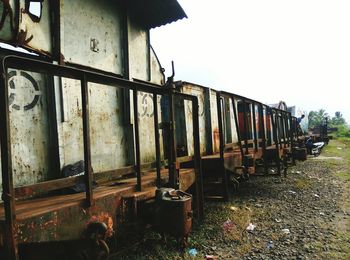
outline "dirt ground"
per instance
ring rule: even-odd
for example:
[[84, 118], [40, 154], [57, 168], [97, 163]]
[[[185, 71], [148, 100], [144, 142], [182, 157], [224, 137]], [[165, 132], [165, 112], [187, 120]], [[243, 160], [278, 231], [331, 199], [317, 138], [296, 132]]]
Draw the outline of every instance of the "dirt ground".
[[195, 226], [190, 236], [189, 247], [184, 250], [180, 250], [175, 240], [169, 239], [165, 245], [159, 234], [152, 232], [147, 232], [144, 241], [111, 258], [112, 259], [206, 259], [269, 259], [350, 259], [350, 184], [350, 140], [332, 140], [319, 157], [310, 157], [304, 162], [297, 162], [297, 165], [289, 168], [287, 177], [269, 176], [257, 176], [242, 184], [238, 190], [234, 191], [229, 202], [207, 202], [205, 207], [206, 217], [204, 223]]

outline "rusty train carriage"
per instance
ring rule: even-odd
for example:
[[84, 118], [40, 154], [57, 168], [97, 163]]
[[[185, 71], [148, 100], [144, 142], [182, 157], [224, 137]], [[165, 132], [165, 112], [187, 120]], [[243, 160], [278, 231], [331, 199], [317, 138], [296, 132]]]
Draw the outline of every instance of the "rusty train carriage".
[[[4, 73], [10, 68], [26, 71], [33, 71], [49, 75], [71, 78], [80, 81], [83, 104], [82, 118], [83, 124], [83, 143], [85, 167], [85, 175], [42, 182], [18, 187], [14, 187], [12, 180], [12, 165], [11, 146], [5, 145], [10, 143], [11, 121], [7, 98], [2, 98], [2, 113], [6, 114], [9, 119], [2, 122], [2, 148], [2, 155], [3, 174], [3, 190], [4, 208], [1, 212], [3, 218], [2, 225], [2, 240], [10, 250], [16, 245], [8, 243], [29, 243], [61, 240], [76, 239], [81, 236], [80, 231], [85, 228], [89, 221], [102, 219], [111, 225], [116, 221], [120, 221], [116, 215], [120, 214], [120, 208], [124, 197], [131, 193], [133, 199], [138, 200], [154, 197], [155, 183], [159, 188], [163, 182], [174, 182], [173, 186], [185, 190], [191, 186], [195, 179], [200, 185], [199, 143], [197, 132], [199, 128], [198, 123], [197, 99], [192, 96], [176, 93], [170, 88], [161, 88], [145, 84], [132, 82], [113, 77], [91, 72], [18, 57], [9, 57], [3, 59]], [[92, 157], [91, 130], [94, 129], [88, 125], [92, 123], [90, 115], [94, 112], [89, 93], [91, 87], [90, 83], [102, 84], [106, 86], [132, 89], [134, 94], [140, 91], [153, 94], [154, 98], [154, 118], [158, 119], [158, 95], [167, 95], [170, 100], [175, 96], [179, 96], [192, 102], [194, 153], [194, 168], [180, 169], [177, 166], [176, 150], [169, 153], [169, 172], [162, 168], [160, 163], [161, 159], [159, 142], [156, 142], [156, 161], [157, 167], [156, 171], [146, 171], [151, 167], [141, 163], [140, 155], [142, 151], [138, 145], [135, 146], [136, 161], [134, 165], [105, 172], [92, 171], [93, 162]], [[87, 187], [86, 194], [65, 195], [15, 202], [15, 198], [30, 196], [71, 186], [84, 181]], [[117, 186], [103, 185], [104, 180], [114, 180], [122, 175], [137, 172], [136, 178], [120, 179]], [[139, 125], [142, 120], [135, 120], [135, 143], [140, 144]], [[6, 76], [2, 83], [2, 97], [6, 97], [9, 89]], [[97, 190], [92, 191], [92, 179], [102, 184]], [[134, 118], [138, 117], [138, 102], [134, 99]], [[159, 135], [155, 134], [152, 139], [159, 140]], [[157, 133], [158, 124], [155, 120], [154, 125]], [[197, 197], [200, 202], [200, 194]], [[196, 190], [200, 192], [200, 187]]]
[[[149, 41], [149, 29], [187, 17], [177, 1], [109, 1], [80, 0], [76, 1], [22, 1], [1, 1], [2, 19], [0, 26], [0, 40], [36, 52], [38, 57], [15, 52], [20, 56], [29, 58], [8, 57], [2, 59], [4, 76], [1, 86], [1, 155], [3, 204], [0, 210], [0, 244], [2, 251], [6, 251], [9, 259], [18, 259], [18, 245], [35, 242], [58, 241], [80, 238], [87, 224], [94, 220], [105, 222], [109, 229], [116, 229], [123, 218], [123, 199], [142, 200], [154, 197], [155, 188], [168, 183], [172, 187], [187, 190], [197, 179], [197, 215], [202, 216], [200, 192], [200, 172], [197, 112], [197, 100], [191, 96], [176, 93], [170, 88], [159, 88], [165, 83], [163, 71]], [[176, 110], [170, 108], [167, 122], [163, 120], [164, 112], [161, 108], [161, 99], [167, 99], [171, 108], [175, 98], [187, 99], [193, 115], [193, 162], [191, 168], [180, 169], [178, 164], [173, 120]], [[84, 159], [85, 175], [62, 179], [62, 167]], [[48, 197], [48, 193], [84, 182], [86, 186], [86, 193]], [[136, 176], [119, 180], [118, 185], [110, 187], [106, 184], [126, 175]], [[11, 51], [1, 50], [1, 56], [10, 55]], [[92, 180], [96, 181], [99, 187], [93, 190]], [[163, 143], [168, 143], [166, 152], [161, 149]], [[39, 12], [33, 12], [32, 6], [38, 6]], [[165, 128], [159, 129], [159, 124], [164, 124]], [[143, 81], [137, 83], [131, 80]]]
[[[264, 173], [268, 173], [268, 168], [275, 167], [277, 174], [286, 173], [287, 164], [292, 157], [292, 146], [293, 134], [291, 127], [293, 119], [289, 112], [273, 108], [251, 99], [234, 94], [215, 90], [188, 82], [180, 81], [176, 83], [177, 89], [181, 92], [197, 96], [199, 104], [200, 147], [205, 197], [227, 200], [229, 195], [229, 184], [231, 180], [238, 181], [233, 175], [238, 175], [246, 177], [257, 172], [256, 166], [262, 166]], [[191, 151], [186, 147], [191, 147], [191, 138], [182, 135], [180, 142], [185, 156], [191, 156]], [[180, 117], [187, 120], [189, 115]], [[182, 121], [181, 126], [187, 123]]]
[[[162, 68], [149, 42], [149, 29], [187, 17], [180, 5], [174, 0], [164, 1], [160, 0], [102, 1], [85, 0], [69, 1], [4, 1], [0, 2], [3, 12], [0, 27], [0, 41], [34, 51], [37, 56], [1, 49], [2, 73], [0, 95], [1, 133], [2, 203], [0, 207], [0, 253], [7, 253], [7, 259], [18, 259], [18, 246], [23, 252], [23, 246], [56, 241], [70, 241], [82, 238], [82, 233], [90, 223], [102, 222], [107, 225], [108, 235], [117, 234], [128, 217], [134, 218], [143, 202], [155, 197], [156, 189], [165, 186], [193, 191], [197, 217], [203, 217], [203, 189], [206, 197], [228, 200], [230, 183], [238, 175], [246, 177], [257, 172], [256, 166], [262, 165], [266, 174], [269, 167], [277, 167], [277, 174], [286, 168], [296, 138], [295, 119], [288, 112], [272, 108], [252, 99], [186, 82], [172, 82], [171, 76], [166, 83]], [[63, 167], [84, 160], [84, 175], [68, 177], [62, 175]], [[85, 183], [85, 192], [67, 195], [62, 195], [60, 190]], [[39, 7], [39, 13], [33, 12], [32, 5]]]

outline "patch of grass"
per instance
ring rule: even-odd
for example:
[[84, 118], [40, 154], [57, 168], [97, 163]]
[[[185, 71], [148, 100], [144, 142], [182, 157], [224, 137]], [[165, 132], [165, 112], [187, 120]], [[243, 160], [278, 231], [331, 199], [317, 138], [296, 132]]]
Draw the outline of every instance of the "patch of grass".
[[336, 175], [334, 176], [336, 176], [345, 181], [350, 181], [350, 172], [338, 172], [334, 174]]
[[311, 180], [309, 179], [303, 178], [301, 179], [296, 179], [294, 185], [295, 188], [301, 190], [307, 189], [311, 187]]
[[343, 138], [341, 139], [331, 140], [328, 145], [324, 148], [323, 152], [323, 156], [333, 157], [334, 156], [343, 158], [342, 162], [339, 161], [335, 163], [337, 163], [339, 166], [341, 162], [342, 163], [346, 166], [350, 167], [350, 139], [348, 138]]

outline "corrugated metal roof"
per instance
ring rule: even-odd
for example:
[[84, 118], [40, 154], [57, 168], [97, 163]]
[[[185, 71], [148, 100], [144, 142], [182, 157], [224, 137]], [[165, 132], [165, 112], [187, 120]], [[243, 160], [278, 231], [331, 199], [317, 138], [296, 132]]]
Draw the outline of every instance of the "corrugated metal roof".
[[130, 13], [134, 19], [144, 26], [149, 29], [161, 26], [169, 23], [174, 22], [180, 19], [187, 18], [186, 14], [180, 5], [176, 0], [129, 0], [128, 5]]

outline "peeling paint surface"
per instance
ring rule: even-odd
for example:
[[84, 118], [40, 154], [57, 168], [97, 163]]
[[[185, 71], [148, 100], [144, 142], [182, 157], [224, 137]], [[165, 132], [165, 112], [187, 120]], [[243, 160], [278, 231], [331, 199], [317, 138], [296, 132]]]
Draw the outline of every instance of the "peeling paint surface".
[[[154, 115], [153, 98], [153, 94], [143, 92], [139, 92], [138, 95], [139, 128], [140, 144], [140, 149], [141, 163], [147, 163], [156, 161], [155, 148], [155, 142]], [[158, 120], [159, 118], [158, 125], [162, 117], [161, 116], [161, 112], [160, 95], [157, 99], [158, 101]], [[162, 147], [162, 140], [160, 140], [160, 147]], [[162, 135], [163, 134], [159, 133], [161, 139]]]
[[124, 120], [124, 109], [122, 98], [122, 89], [104, 85], [89, 83], [90, 123], [91, 149], [92, 165], [94, 172], [106, 171], [116, 169], [125, 166], [133, 164], [133, 126]]
[[132, 20], [128, 19], [128, 23], [129, 57], [129, 68], [130, 78], [133, 78], [143, 80], [149, 80], [149, 63], [150, 51], [148, 43], [148, 36], [147, 31], [131, 21]]
[[60, 152], [60, 156], [61, 166], [62, 166], [74, 163], [83, 159], [83, 140], [82, 111], [81, 88], [81, 82], [77, 80], [65, 78], [61, 78], [62, 98], [62, 104], [61, 104], [63, 112], [62, 114], [62, 118], [58, 119], [58, 125]]
[[78, 64], [118, 74], [123, 74], [123, 67], [122, 30], [122, 20], [121, 10], [117, 2], [110, 0], [103, 1], [87, 0], [75, 0], [75, 1], [61, 0], [61, 37], [62, 53], [66, 62]]
[[47, 96], [48, 79], [43, 75], [36, 73], [14, 70], [9, 70], [9, 92], [11, 137], [13, 168], [13, 175], [15, 187], [34, 183], [51, 179], [49, 168], [49, 161], [48, 151], [50, 150], [48, 113]]
[[[205, 89], [202, 87], [196, 85], [183, 83], [182, 91], [183, 93], [196, 96], [198, 99], [198, 103], [199, 127], [200, 131], [199, 135], [200, 139], [200, 150], [201, 154], [206, 154], [206, 137], [205, 114], [204, 108], [205, 104]], [[188, 147], [188, 155], [194, 155], [193, 127], [192, 103], [191, 101], [185, 101], [185, 109], [186, 127]]]

